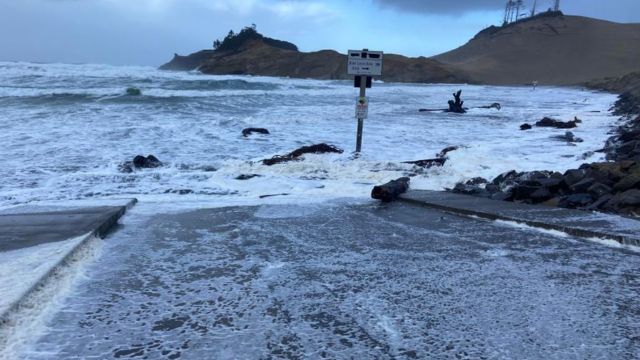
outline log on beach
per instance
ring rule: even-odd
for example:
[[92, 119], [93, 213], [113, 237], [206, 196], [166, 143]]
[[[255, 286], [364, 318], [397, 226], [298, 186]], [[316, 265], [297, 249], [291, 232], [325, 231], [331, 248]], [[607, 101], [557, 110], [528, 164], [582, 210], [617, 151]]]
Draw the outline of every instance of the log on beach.
[[376, 186], [372, 189], [371, 195], [373, 199], [377, 199], [383, 202], [390, 202], [397, 198], [401, 194], [406, 192], [409, 188], [410, 178], [408, 177], [404, 177], [394, 180], [382, 185]]
[[283, 156], [277, 155], [269, 159], [262, 160], [262, 164], [269, 166], [285, 162], [297, 160], [304, 154], [312, 154], [335, 153], [343, 153], [343, 150], [331, 145], [322, 143], [309, 146], [305, 146], [297, 149]]

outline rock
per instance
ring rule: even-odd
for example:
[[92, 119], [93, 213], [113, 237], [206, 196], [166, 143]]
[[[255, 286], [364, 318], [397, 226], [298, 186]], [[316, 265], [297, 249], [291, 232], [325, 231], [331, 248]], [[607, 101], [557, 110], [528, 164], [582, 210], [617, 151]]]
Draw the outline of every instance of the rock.
[[389, 202], [394, 200], [401, 194], [405, 192], [409, 189], [410, 177], [403, 177], [379, 186], [375, 186], [372, 190], [371, 194], [371, 198], [380, 200], [383, 202]]
[[633, 172], [623, 178], [612, 187], [615, 192], [623, 192], [633, 188], [640, 188], [640, 172]]
[[587, 210], [595, 210], [602, 209], [613, 197], [613, 195], [609, 194], [605, 194], [601, 196], [600, 196], [595, 202], [585, 208]]
[[246, 128], [242, 130], [242, 136], [247, 137], [252, 134], [254, 133], [265, 134], [270, 134], [270, 133], [267, 129], [263, 128]]
[[141, 155], [136, 155], [133, 160], [132, 163], [135, 168], [154, 168], [162, 166], [162, 164], [159, 159], [152, 155], [147, 155], [149, 156], [145, 157]]
[[462, 194], [478, 196], [485, 197], [490, 197], [490, 193], [485, 189], [477, 185], [461, 183], [457, 183], [451, 192]]
[[574, 193], [583, 193], [587, 192], [590, 187], [595, 183], [595, 180], [591, 178], [585, 178], [570, 186], [569, 189]]
[[502, 174], [495, 178], [492, 182], [494, 185], [498, 185], [498, 186], [505, 182], [509, 180], [515, 180], [519, 175], [519, 173], [514, 170], [508, 172], [506, 172]]
[[560, 199], [559, 204], [560, 207], [571, 208], [580, 208], [585, 207], [593, 203], [593, 198], [590, 194], [586, 193], [578, 193], [580, 194], [575, 194], [563, 197]]
[[402, 163], [415, 165], [421, 167], [430, 168], [436, 166], [442, 166], [446, 163], [447, 159], [448, 158], [438, 158], [434, 159], [427, 159], [412, 161], [406, 161]]
[[263, 175], [255, 174], [242, 174], [238, 176], [234, 179], [243, 181], [244, 180], [248, 180], [256, 177], [260, 177]]
[[571, 143], [578, 143], [583, 142], [583, 139], [577, 137], [570, 131], [568, 131], [563, 135], [554, 136], [553, 138]]
[[261, 161], [265, 165], [270, 166], [281, 163], [286, 162], [299, 160], [302, 155], [307, 154], [339, 153], [343, 153], [343, 150], [331, 145], [323, 143], [309, 146], [305, 146], [297, 149], [284, 156], [280, 156], [276, 155], [270, 159], [265, 159]]
[[523, 200], [530, 199], [532, 194], [542, 188], [538, 186], [531, 186], [518, 184], [514, 186], [511, 190], [513, 197], [514, 200]]
[[499, 192], [500, 190], [499, 186], [498, 186], [494, 184], [490, 183], [485, 186], [485, 190], [486, 190], [491, 194], [493, 194]]
[[538, 184], [543, 187], [547, 188], [551, 191], [556, 192], [560, 188], [563, 179], [560, 177], [549, 177], [549, 178], [537, 180]]
[[490, 109], [495, 108], [493, 109], [501, 110], [501, 104], [496, 102], [486, 106], [481, 106], [478, 108], [485, 109]]
[[532, 129], [532, 126], [530, 124], [526, 123], [520, 126], [520, 130], [528, 130]]
[[481, 177], [476, 177], [466, 181], [465, 184], [470, 185], [477, 185], [488, 184], [489, 182], [489, 181]]
[[586, 174], [586, 170], [584, 169], [571, 169], [573, 170], [568, 170], [563, 176], [563, 181], [566, 186], [569, 187], [574, 184], [580, 181], [584, 178]]
[[621, 193], [614, 195], [612, 199], [605, 204], [604, 208], [611, 210], [618, 210], [630, 207], [640, 207], [640, 190], [636, 189], [632, 189]]
[[541, 187], [530, 195], [530, 199], [535, 203], [540, 203], [548, 200], [552, 198], [553, 196], [552, 192], [548, 189], [543, 187]]
[[126, 89], [126, 94], [130, 96], [140, 96], [142, 93], [140, 89], [134, 87], [130, 87]]
[[589, 187], [586, 191], [590, 194], [595, 198], [598, 199], [604, 196], [605, 195], [611, 194], [612, 190], [612, 188], [608, 186], [601, 183], [595, 183]]
[[459, 146], [450, 146], [445, 148], [436, 155], [437, 157], [442, 158], [446, 156], [448, 152], [454, 151], [459, 149]]
[[640, 140], [640, 129], [634, 129], [632, 130], [622, 130], [620, 135], [619, 137], [620, 141], [624, 142], [635, 141]]
[[542, 205], [554, 207], [558, 207], [562, 198], [560, 197], [554, 197], [550, 199], [542, 203], [544, 204]]
[[632, 140], [634, 141], [629, 141], [624, 143], [617, 148], [617, 152], [627, 156], [628, 157], [635, 155], [640, 153], [640, 140]]
[[577, 124], [575, 120], [574, 121], [564, 122], [550, 118], [546, 117], [541, 120], [537, 122], [536, 123], [535, 125], [539, 127], [551, 127], [561, 129], [566, 129], [573, 128], [577, 127]]

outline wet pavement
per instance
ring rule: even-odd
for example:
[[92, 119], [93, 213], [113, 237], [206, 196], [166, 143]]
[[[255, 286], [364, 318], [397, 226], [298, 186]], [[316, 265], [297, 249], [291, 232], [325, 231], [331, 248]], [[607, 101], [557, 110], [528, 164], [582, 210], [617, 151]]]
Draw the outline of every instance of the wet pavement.
[[274, 205], [212, 209], [157, 216], [138, 215], [134, 209], [125, 219], [123, 227], [106, 239], [101, 257], [91, 264], [74, 292], [50, 320], [46, 333], [23, 358], [90, 359], [123, 358], [174, 359], [408, 359], [420, 358], [459, 359], [635, 359], [640, 357], [640, 254], [624, 248], [616, 248], [567, 236], [563, 237], [484, 220], [466, 218], [408, 204], [342, 203], [313, 205]]

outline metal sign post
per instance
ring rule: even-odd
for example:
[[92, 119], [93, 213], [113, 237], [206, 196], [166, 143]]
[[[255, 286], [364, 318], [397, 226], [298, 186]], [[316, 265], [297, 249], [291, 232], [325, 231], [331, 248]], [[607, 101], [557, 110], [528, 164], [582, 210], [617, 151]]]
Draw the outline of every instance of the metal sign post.
[[358, 121], [356, 143], [356, 153], [361, 153], [364, 120], [368, 115], [368, 100], [366, 97], [366, 89], [372, 86], [372, 76], [381, 76], [382, 72], [383, 56], [383, 52], [379, 51], [369, 51], [367, 48], [362, 50], [349, 50], [348, 54], [347, 69], [349, 75], [355, 75], [354, 87], [360, 87], [359, 97], [356, 104], [356, 117]]

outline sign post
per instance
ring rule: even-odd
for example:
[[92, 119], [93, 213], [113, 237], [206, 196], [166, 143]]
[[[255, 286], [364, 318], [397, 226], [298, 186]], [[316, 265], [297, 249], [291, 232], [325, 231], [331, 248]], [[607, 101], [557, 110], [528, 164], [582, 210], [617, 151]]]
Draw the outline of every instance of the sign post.
[[348, 75], [355, 75], [354, 87], [359, 87], [360, 91], [358, 100], [356, 104], [356, 117], [358, 121], [356, 141], [356, 152], [358, 155], [361, 151], [364, 120], [368, 115], [368, 100], [366, 97], [366, 89], [372, 86], [372, 76], [382, 76], [383, 51], [369, 51], [367, 48], [362, 50], [349, 50], [347, 63], [348, 69]]

